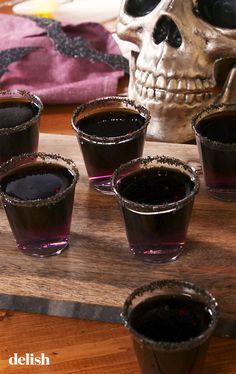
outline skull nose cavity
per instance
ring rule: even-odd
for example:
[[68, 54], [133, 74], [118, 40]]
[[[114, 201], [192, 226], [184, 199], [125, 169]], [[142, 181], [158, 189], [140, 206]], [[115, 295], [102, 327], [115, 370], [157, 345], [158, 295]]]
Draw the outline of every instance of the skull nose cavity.
[[158, 21], [155, 26], [153, 33], [153, 39], [155, 43], [155, 44], [159, 44], [164, 41], [165, 41], [173, 47], [175, 48], [179, 48], [181, 46], [182, 42], [182, 38], [179, 30], [177, 26], [173, 20], [170, 17], [166, 16], [162, 16]]

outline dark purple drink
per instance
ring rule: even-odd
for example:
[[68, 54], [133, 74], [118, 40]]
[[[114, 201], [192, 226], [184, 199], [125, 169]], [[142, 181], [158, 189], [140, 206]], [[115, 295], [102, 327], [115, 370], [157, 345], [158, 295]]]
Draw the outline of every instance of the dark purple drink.
[[77, 124], [79, 130], [87, 135], [95, 136], [103, 138], [104, 137], [108, 137], [110, 138], [124, 136], [132, 133], [138, 130], [143, 126], [144, 122], [144, 118], [139, 114], [133, 111], [124, 109], [115, 109], [107, 112], [98, 112], [90, 115], [81, 119]]
[[185, 281], [169, 279], [154, 282], [140, 287], [132, 292], [126, 300], [123, 308], [122, 317], [125, 325], [132, 334], [135, 349], [142, 374], [201, 374], [209, 340], [216, 326], [219, 314], [217, 302], [209, 292], [194, 284]]
[[149, 122], [149, 116], [143, 107], [135, 106], [130, 100], [120, 98], [113, 98], [101, 99], [78, 108], [73, 117], [73, 126], [76, 132], [83, 156], [90, 182], [97, 190], [107, 193], [111, 193], [111, 176], [114, 170], [123, 163], [142, 155], [146, 131], [146, 128]]
[[210, 192], [216, 197], [228, 200], [236, 200], [236, 110], [230, 110], [228, 111], [222, 111], [211, 114], [200, 120], [195, 127], [196, 138], [203, 166], [205, 182]]
[[24, 93], [20, 91], [0, 91], [0, 102], [0, 164], [6, 161], [12, 157], [19, 154], [37, 151], [39, 135], [39, 120], [42, 109], [42, 103], [37, 97], [28, 93]]
[[[121, 204], [124, 219], [126, 226], [126, 231], [131, 251], [144, 259], [160, 261], [164, 261], [177, 258], [182, 251], [184, 247], [193, 204], [193, 199], [188, 199], [193, 193], [195, 184], [189, 175], [177, 169], [169, 167], [153, 167], [151, 168], [144, 168], [130, 174], [122, 178], [117, 187], [118, 194], [124, 199], [142, 206], [150, 206], [150, 210], [146, 212], [141, 212], [126, 206], [126, 204]], [[159, 206], [161, 210], [157, 211], [151, 209], [152, 206]], [[179, 202], [187, 200], [183, 205]]]
[[141, 155], [143, 150], [144, 142], [144, 138], [142, 133], [123, 141], [119, 141], [118, 138], [139, 130], [144, 125], [144, 118], [140, 115], [127, 110], [121, 110], [117, 111], [112, 111], [105, 113], [97, 113], [81, 120], [77, 124], [78, 130], [86, 134], [102, 138], [111, 138], [110, 141], [104, 143], [94, 140], [94, 142], [86, 141], [86, 139], [80, 138], [80, 144], [90, 181], [100, 185], [108, 182], [110, 185], [110, 178], [114, 170], [123, 163]]
[[[160, 295], [155, 297], [150, 298], [139, 304], [132, 310], [130, 317], [130, 326], [138, 333], [155, 342], [170, 343], [177, 343], [186, 342], [197, 337], [206, 331], [211, 321], [211, 315], [204, 304], [191, 298], [190, 296], [178, 295]], [[191, 350], [181, 350], [171, 354], [173, 356], [166, 360], [168, 353], [158, 352], [142, 349], [138, 343], [134, 340], [134, 346], [139, 358], [139, 363], [143, 374], [174, 373], [186, 374], [193, 373], [200, 373], [204, 357], [208, 346], [207, 341], [199, 348]]]
[[203, 333], [208, 327], [211, 320], [211, 315], [204, 304], [187, 296], [179, 294], [181, 295], [161, 295], [149, 298], [137, 305], [132, 311], [130, 317], [130, 324], [132, 328], [149, 339], [160, 342], [171, 342], [176, 343], [190, 340]]
[[21, 100], [8, 100], [6, 101], [0, 101], [0, 128], [12, 128], [20, 125], [23, 123], [27, 122], [34, 117], [34, 116], [38, 114], [39, 108], [34, 104], [30, 102], [25, 102]]
[[30, 162], [12, 169], [1, 179], [1, 189], [3, 197], [5, 201], [4, 207], [13, 233], [20, 249], [26, 254], [42, 257], [60, 253], [63, 249], [67, 247], [69, 242], [71, 218], [73, 205], [74, 191], [77, 176], [69, 169], [55, 162], [50, 163], [38, 162]]

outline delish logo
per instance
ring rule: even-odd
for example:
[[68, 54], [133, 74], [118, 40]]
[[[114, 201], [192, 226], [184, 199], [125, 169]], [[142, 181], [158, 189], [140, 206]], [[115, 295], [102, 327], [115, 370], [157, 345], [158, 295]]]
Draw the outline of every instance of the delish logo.
[[49, 357], [45, 356], [44, 352], [43, 354], [42, 352], [40, 356], [36, 356], [32, 353], [26, 353], [25, 356], [18, 356], [18, 353], [14, 353], [9, 359], [9, 365], [26, 365], [28, 366], [41, 365], [43, 366], [50, 365], [50, 361]]

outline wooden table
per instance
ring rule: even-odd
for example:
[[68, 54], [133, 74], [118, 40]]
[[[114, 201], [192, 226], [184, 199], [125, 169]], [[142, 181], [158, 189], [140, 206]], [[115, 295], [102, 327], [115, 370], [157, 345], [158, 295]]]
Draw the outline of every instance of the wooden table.
[[[132, 346], [131, 339], [125, 328], [119, 325], [92, 321], [88, 321], [12, 311], [0, 310], [0, 374], [30, 374], [36, 373], [43, 374], [47, 373], [62, 374], [136, 374], [140, 373]], [[236, 374], [236, 339], [213, 337], [206, 360], [204, 374]], [[46, 108], [41, 121], [41, 131], [45, 133], [72, 134], [70, 126], [70, 118], [74, 105], [52, 106]], [[50, 366], [44, 367], [37, 366], [33, 367], [9, 366], [8, 360], [16, 351], [20, 357], [26, 353], [33, 353], [37, 356], [42, 352], [50, 358]], [[1, 8], [3, 12], [10, 13], [9, 9]], [[124, 86], [123, 81], [120, 86]]]
[[[23, 373], [38, 373], [73, 374], [77, 373], [84, 374], [104, 374], [108, 373], [125, 374], [140, 374], [130, 337], [125, 328], [119, 325], [99, 322], [48, 316], [44, 315], [2, 310], [0, 314], [0, 374]], [[235, 374], [236, 370], [236, 339], [213, 337], [206, 362], [204, 374]], [[48, 133], [73, 134], [70, 125], [70, 119], [74, 104], [64, 106], [50, 106], [45, 109], [41, 123], [41, 132]], [[23, 356], [27, 351], [38, 355], [43, 352], [50, 358], [50, 366], [46, 367], [29, 367], [9, 366], [8, 359], [15, 352]]]

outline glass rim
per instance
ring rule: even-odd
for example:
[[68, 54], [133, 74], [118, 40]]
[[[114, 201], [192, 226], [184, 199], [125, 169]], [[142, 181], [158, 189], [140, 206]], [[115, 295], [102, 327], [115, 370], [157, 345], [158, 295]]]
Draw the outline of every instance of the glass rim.
[[[0, 90], [0, 103], [2, 98], [3, 100], [4, 94], [6, 98], [18, 99], [22, 98], [23, 99], [27, 99], [29, 103], [30, 102], [34, 104], [38, 107], [38, 112], [29, 120], [18, 125], [13, 127], [7, 128], [0, 128], [0, 135], [7, 135], [24, 130], [31, 126], [35, 124], [35, 123], [39, 118], [42, 112], [44, 106], [40, 98], [36, 95], [28, 91], [16, 89], [12, 89], [7, 90]], [[20, 97], [15, 97], [18, 95]]]
[[[189, 201], [193, 199], [196, 194], [199, 190], [200, 186], [200, 180], [197, 171], [191, 166], [177, 158], [161, 155], [154, 156], [140, 157], [123, 164], [118, 168], [114, 172], [112, 176], [111, 181], [112, 189], [118, 199], [122, 205], [126, 205], [130, 209], [136, 211], [149, 213], [162, 212], [166, 212], [179, 209], [186, 205]], [[154, 162], [152, 161], [156, 161], [162, 164], [167, 164], [171, 167], [176, 166], [182, 167], [186, 171], [187, 171], [192, 175], [188, 175], [193, 183], [194, 183], [194, 187], [189, 194], [182, 199], [175, 202], [168, 203], [162, 204], [151, 204], [139, 203], [128, 199], [123, 197], [118, 191], [116, 185], [117, 180], [120, 173], [126, 168], [139, 163], [145, 165]]]
[[221, 103], [219, 104], [212, 104], [203, 108], [197, 113], [193, 116], [192, 121], [192, 128], [197, 138], [201, 139], [202, 143], [210, 145], [215, 147], [214, 148], [229, 150], [235, 150], [236, 148], [236, 143], [224, 143], [219, 141], [211, 140], [209, 137], [201, 135], [198, 130], [197, 127], [200, 121], [216, 113], [226, 112], [230, 110], [236, 109], [236, 104], [232, 103]]
[[[42, 152], [34, 152], [32, 153], [24, 153], [17, 156], [12, 157], [11, 159], [0, 165], [0, 195], [4, 203], [5, 202], [16, 206], [33, 207], [39, 207], [54, 204], [60, 201], [68, 192], [74, 188], [79, 178], [79, 172], [73, 160], [62, 156], [59, 154], [48, 153]], [[45, 198], [22, 200], [18, 198], [11, 196], [6, 193], [2, 191], [1, 185], [1, 181], [6, 175], [10, 171], [15, 168], [23, 166], [16, 163], [22, 159], [26, 160], [27, 158], [33, 162], [39, 157], [43, 162], [47, 163], [47, 160], [58, 161], [64, 162], [69, 165], [67, 169], [73, 173], [73, 179], [69, 186], [64, 189], [63, 191], [59, 192], [55, 195]]]
[[[162, 280], [158, 280], [144, 285], [133, 290], [131, 294], [127, 297], [123, 305], [121, 316], [124, 326], [139, 340], [152, 347], [155, 347], [160, 350], [165, 351], [171, 350], [172, 351], [177, 351], [194, 348], [198, 346], [208, 339], [211, 335], [215, 328], [218, 322], [219, 318], [219, 310], [218, 303], [213, 295], [207, 290], [191, 282], [183, 280], [171, 279], [164, 279]], [[180, 287], [191, 290], [201, 297], [206, 301], [206, 305], [211, 312], [211, 319], [208, 326], [205, 331], [204, 331], [197, 336], [193, 338], [186, 341], [174, 342], [160, 341], [156, 341], [145, 336], [145, 335], [138, 332], [131, 325], [129, 318], [130, 313], [129, 312], [133, 304], [133, 300], [137, 297], [142, 296], [147, 292], [153, 292], [158, 289], [171, 289], [172, 286], [176, 287]], [[169, 295], [173, 295], [177, 293], [170, 292]]]
[[[105, 97], [102, 97], [88, 102], [80, 105], [76, 108], [72, 114], [71, 123], [72, 127], [78, 136], [88, 141], [99, 144], [114, 144], [124, 142], [133, 137], [145, 131], [150, 122], [151, 117], [150, 113], [148, 109], [132, 100], [127, 97], [119, 96], [109, 96]], [[92, 108], [96, 109], [97, 105], [100, 105], [108, 103], [112, 103], [113, 102], [124, 103], [127, 107], [130, 106], [141, 115], [143, 116], [144, 122], [140, 128], [134, 131], [127, 134], [115, 137], [113, 136], [102, 136], [104, 137], [99, 136], [86, 134], [86, 132], [82, 131], [76, 126], [77, 120], [77, 116], [81, 113], [85, 112], [88, 108]], [[86, 114], [83, 118], [87, 118]]]

